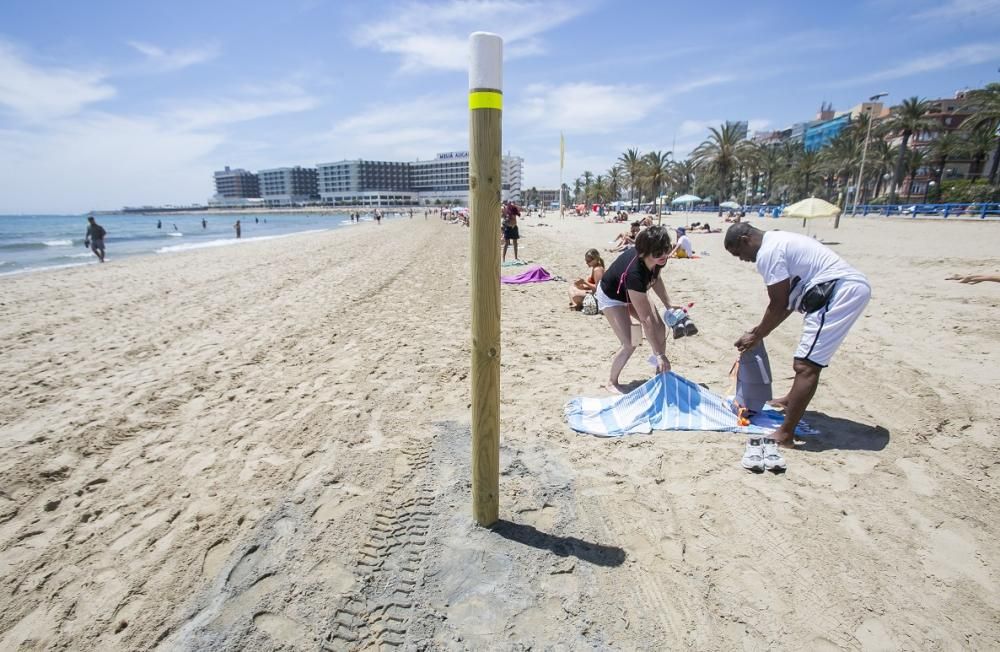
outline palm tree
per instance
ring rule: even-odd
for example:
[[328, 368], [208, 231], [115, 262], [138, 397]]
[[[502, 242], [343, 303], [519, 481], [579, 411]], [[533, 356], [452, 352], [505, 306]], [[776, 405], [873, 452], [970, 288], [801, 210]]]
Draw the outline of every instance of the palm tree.
[[794, 160], [793, 169], [793, 173], [795, 177], [802, 180], [802, 193], [799, 197], [804, 198], [810, 195], [812, 189], [811, 180], [820, 170], [820, 159], [818, 150], [805, 150], [803, 147]]
[[889, 203], [896, 203], [896, 189], [902, 180], [908, 143], [911, 136], [915, 133], [934, 129], [938, 124], [927, 117], [931, 107], [929, 102], [915, 96], [904, 100], [902, 104], [894, 108], [893, 114], [886, 123], [886, 131], [902, 135], [902, 141], [894, 175], [890, 187], [890, 193]]
[[823, 168], [827, 170], [836, 181], [839, 188], [846, 188], [860, 163], [861, 153], [861, 147], [855, 131], [851, 129], [845, 129], [827, 143], [819, 152], [819, 157]]
[[610, 192], [606, 178], [602, 175], [597, 175], [591, 188], [591, 197], [589, 201], [601, 204], [606, 203], [610, 194]]
[[897, 155], [897, 148], [893, 148], [885, 141], [880, 138], [870, 144], [870, 155], [872, 164], [870, 173], [874, 176], [876, 183], [875, 189], [872, 196], [877, 197], [880, 195], [883, 183], [886, 180], [886, 176], [892, 171]]
[[988, 126], [973, 129], [966, 134], [963, 147], [964, 151], [972, 160], [972, 165], [970, 169], [970, 175], [975, 180], [981, 178], [983, 174], [986, 158], [992, 148], [994, 136]]
[[621, 164], [629, 180], [633, 195], [629, 198], [633, 201], [637, 198], [641, 184], [642, 173], [643, 167], [642, 158], [638, 149], [628, 149], [628, 150], [620, 156], [618, 160]]
[[670, 177], [670, 160], [671, 152], [652, 151], [643, 156], [644, 166], [644, 171], [643, 176], [647, 185], [652, 192], [652, 196], [657, 203], [657, 210], [658, 224], [661, 219], [661, 213], [662, 203], [658, 201], [663, 189], [664, 185]]
[[935, 161], [936, 171], [936, 183], [940, 187], [945, 168], [949, 159], [961, 153], [962, 144], [962, 138], [959, 133], [952, 131], [943, 131], [931, 142], [928, 153], [931, 159]]
[[912, 196], [913, 184], [914, 179], [918, 171], [926, 165], [926, 154], [921, 150], [916, 148], [908, 152], [906, 169], [907, 177], [909, 181], [906, 187], [907, 191], [906, 194], [908, 198]]
[[728, 198], [732, 172], [740, 165], [742, 155], [740, 144], [743, 140], [741, 133], [741, 126], [734, 122], [729, 121], [717, 128], [710, 128], [708, 139], [700, 144], [692, 153], [692, 158], [698, 167], [717, 175], [720, 202]]
[[583, 178], [583, 182], [584, 202], [589, 203], [591, 193], [590, 189], [593, 181], [593, 173], [589, 171], [584, 171], [582, 176]]
[[622, 166], [616, 163], [609, 170], [607, 176], [607, 181], [609, 194], [612, 200], [618, 200], [623, 182], [624, 178], [624, 174]]
[[996, 137], [996, 147], [993, 154], [993, 160], [988, 178], [990, 184], [996, 183], [998, 168], [1000, 164], [1000, 137], [997, 133], [1000, 126], [1000, 83], [990, 83], [983, 89], [978, 89], [968, 92], [967, 97], [971, 105], [975, 108], [975, 113], [964, 123], [974, 128], [983, 128]]
[[689, 194], [691, 191], [695, 182], [695, 165], [689, 158], [676, 162], [671, 167], [671, 183], [678, 194]]
[[577, 177], [574, 182], [574, 195], [573, 195], [578, 203], [581, 203], [581, 191], [583, 187], [583, 183], [581, 178]]

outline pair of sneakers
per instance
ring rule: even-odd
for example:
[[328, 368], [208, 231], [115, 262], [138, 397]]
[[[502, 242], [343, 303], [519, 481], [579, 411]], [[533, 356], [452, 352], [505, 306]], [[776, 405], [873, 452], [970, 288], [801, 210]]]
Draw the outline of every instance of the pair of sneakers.
[[786, 470], [786, 463], [776, 441], [767, 437], [749, 437], [742, 460], [742, 465], [745, 469], [756, 472], [767, 470], [778, 472]]
[[673, 339], [677, 339], [686, 336], [692, 336], [697, 334], [698, 330], [694, 323], [686, 316], [678, 322], [672, 327]]

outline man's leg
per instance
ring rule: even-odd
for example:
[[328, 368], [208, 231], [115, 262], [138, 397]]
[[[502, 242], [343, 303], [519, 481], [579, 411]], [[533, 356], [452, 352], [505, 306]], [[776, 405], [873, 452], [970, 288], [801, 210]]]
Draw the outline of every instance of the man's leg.
[[514, 257], [514, 261], [519, 260], [518, 251], [518, 239], [514, 239], [513, 241]]
[[795, 429], [802, 417], [817, 388], [822, 367], [803, 359], [795, 358], [793, 365], [795, 376], [792, 387], [786, 397], [784, 420], [782, 424], [775, 432], [773, 438], [782, 446], [792, 447]]
[[502, 256], [502, 260], [504, 260], [505, 261], [510, 241], [509, 239], [505, 239], [504, 242]]

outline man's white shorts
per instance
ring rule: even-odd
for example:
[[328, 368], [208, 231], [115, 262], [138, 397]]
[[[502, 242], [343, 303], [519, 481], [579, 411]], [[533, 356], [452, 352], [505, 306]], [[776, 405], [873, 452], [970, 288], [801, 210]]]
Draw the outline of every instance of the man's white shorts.
[[825, 368], [853, 325], [861, 315], [870, 300], [871, 290], [866, 283], [848, 280], [839, 280], [836, 285], [832, 299], [826, 307], [805, 315], [803, 333], [798, 347], [795, 353], [795, 358], [802, 359]]

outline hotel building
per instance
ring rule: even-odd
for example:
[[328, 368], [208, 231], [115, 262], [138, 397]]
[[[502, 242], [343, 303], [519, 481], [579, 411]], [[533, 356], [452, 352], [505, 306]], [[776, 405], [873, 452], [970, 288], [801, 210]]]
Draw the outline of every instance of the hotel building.
[[[319, 192], [323, 204], [350, 206], [385, 206], [430, 205], [438, 203], [467, 204], [469, 193], [469, 152], [448, 152], [438, 154], [435, 158], [427, 161], [401, 162], [353, 160], [317, 165]], [[502, 198], [519, 201], [521, 193], [523, 158], [508, 156], [503, 157], [501, 168]]]
[[242, 169], [231, 169], [226, 165], [224, 170], [214, 172], [214, 179], [216, 191], [216, 200], [260, 198], [259, 180], [257, 175]]
[[317, 170], [313, 168], [305, 168], [297, 166], [262, 170], [258, 172], [260, 195], [265, 205], [272, 206], [287, 206], [315, 201], [319, 199], [317, 180]]

